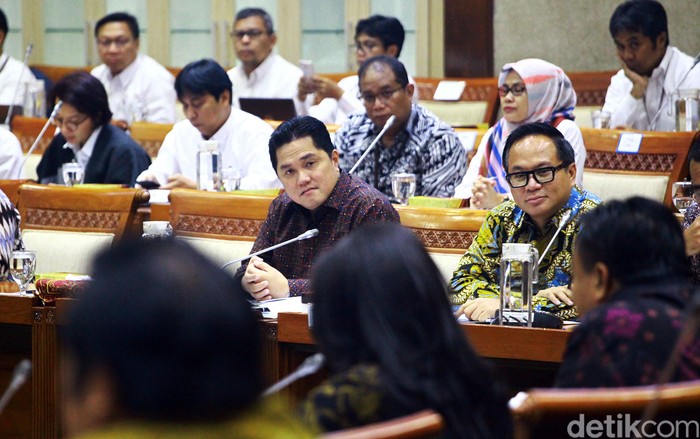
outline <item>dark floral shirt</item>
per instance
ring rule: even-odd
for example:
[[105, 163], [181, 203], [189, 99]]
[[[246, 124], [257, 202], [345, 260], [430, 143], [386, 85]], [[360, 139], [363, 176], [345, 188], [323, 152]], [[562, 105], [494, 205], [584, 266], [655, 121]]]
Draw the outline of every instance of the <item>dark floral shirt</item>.
[[[556, 387], [616, 387], [650, 385], [656, 384], [667, 362], [685, 322], [687, 304], [694, 291], [692, 285], [663, 284], [623, 287], [604, 303], [593, 309], [582, 317], [580, 325], [574, 330], [569, 339], [562, 364], [555, 381]], [[672, 381], [686, 381], [700, 378], [700, 339], [696, 335], [694, 339], [682, 352]]]
[[[684, 217], [683, 224], [683, 228], [686, 229], [693, 223], [700, 214], [700, 207], [697, 203], [693, 203], [686, 211]], [[697, 254], [690, 257], [691, 264], [694, 284], [700, 284], [700, 254]]]
[[[299, 241], [260, 255], [263, 260], [278, 270], [288, 279], [291, 296], [296, 296], [308, 291], [308, 276], [314, 258], [344, 236], [363, 224], [386, 222], [399, 222], [399, 215], [385, 196], [364, 182], [341, 171], [337, 184], [324, 204], [312, 212], [292, 201], [286, 193], [279, 196], [272, 202], [267, 216], [252, 248], [252, 253], [296, 237], [308, 230], [315, 228], [319, 230], [319, 234], [313, 238]], [[239, 285], [247, 266], [247, 262], [237, 270], [236, 277]]]

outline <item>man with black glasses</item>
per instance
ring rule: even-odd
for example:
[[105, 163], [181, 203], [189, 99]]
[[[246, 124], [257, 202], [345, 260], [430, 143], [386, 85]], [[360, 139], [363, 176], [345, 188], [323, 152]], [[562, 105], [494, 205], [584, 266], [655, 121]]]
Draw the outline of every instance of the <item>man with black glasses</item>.
[[366, 112], [352, 113], [336, 134], [334, 143], [340, 154], [340, 168], [346, 171], [351, 170], [392, 115], [396, 119], [374, 148], [358, 166], [354, 175], [367, 182], [388, 196], [392, 198], [391, 175], [395, 173], [412, 173], [416, 175], [416, 186], [415, 195], [442, 197], [451, 197], [466, 171], [466, 154], [454, 130], [426, 109], [412, 102], [414, 85], [409, 83], [407, 72], [403, 64], [395, 58], [385, 55], [381, 55], [369, 59], [361, 66], [358, 74], [360, 93]]
[[227, 72], [233, 85], [233, 105], [240, 109], [239, 98], [287, 98], [291, 99], [297, 94], [297, 85], [302, 75], [301, 69], [272, 51], [277, 40], [271, 16], [264, 10], [259, 8], [246, 8], [239, 11], [234, 18], [233, 29], [231, 34], [239, 63], [232, 69]]
[[[538, 292], [533, 301], [534, 306], [566, 318], [576, 317], [576, 312], [569, 287], [572, 270], [571, 262], [572, 246], [578, 230], [578, 216], [594, 208], [601, 202], [598, 197], [582, 190], [575, 185], [577, 171], [572, 147], [557, 129], [547, 124], [535, 123], [521, 126], [512, 132], [506, 142], [503, 153], [503, 164], [507, 173], [506, 180], [510, 186], [513, 199], [502, 203], [489, 212], [479, 233], [461, 260], [451, 282], [452, 302], [460, 307], [456, 315], [463, 314], [470, 319], [482, 321], [492, 318], [499, 307], [500, 258], [503, 243], [530, 243], [538, 250], [542, 259], [539, 267], [537, 288]], [[544, 252], [551, 240], [553, 245]]]

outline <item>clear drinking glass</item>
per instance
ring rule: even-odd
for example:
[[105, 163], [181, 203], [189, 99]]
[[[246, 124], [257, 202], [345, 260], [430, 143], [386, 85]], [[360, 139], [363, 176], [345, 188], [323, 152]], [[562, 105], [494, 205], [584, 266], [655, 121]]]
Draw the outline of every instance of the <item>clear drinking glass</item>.
[[71, 187], [77, 184], [81, 184], [83, 182], [84, 174], [84, 169], [79, 163], [73, 162], [63, 164], [62, 169], [63, 179], [65, 185]]
[[398, 200], [401, 205], [407, 205], [410, 197], [414, 196], [416, 188], [416, 175], [411, 173], [397, 173], [391, 175], [392, 187], [393, 196]]
[[36, 265], [36, 255], [35, 251], [29, 250], [18, 250], [12, 252], [10, 258], [10, 274], [13, 280], [18, 284], [21, 294], [27, 294], [26, 285], [34, 277]]
[[684, 215], [686, 210], [694, 201], [693, 195], [693, 191], [692, 182], [682, 181], [680, 182], [674, 182], [672, 186], [672, 195], [674, 206], [678, 209], [680, 213]]
[[240, 186], [240, 182], [241, 178], [236, 168], [230, 167], [226, 167], [222, 169], [222, 183], [221, 190], [228, 192], [239, 190]]

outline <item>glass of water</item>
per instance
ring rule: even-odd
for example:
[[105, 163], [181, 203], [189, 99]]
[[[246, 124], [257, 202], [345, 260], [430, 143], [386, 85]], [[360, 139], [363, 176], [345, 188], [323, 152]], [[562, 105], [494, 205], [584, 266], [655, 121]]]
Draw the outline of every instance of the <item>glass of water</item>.
[[680, 182], [674, 182], [672, 186], [672, 195], [674, 206], [678, 209], [681, 214], [685, 214], [686, 209], [694, 202], [693, 193], [693, 187], [692, 182], [682, 181]]
[[221, 174], [222, 182], [221, 190], [227, 192], [235, 191], [239, 190], [241, 178], [236, 168], [230, 167], [223, 167]]
[[20, 293], [24, 295], [27, 294], [27, 283], [31, 281], [35, 275], [36, 261], [36, 255], [35, 251], [29, 250], [18, 250], [12, 252], [10, 258], [10, 274], [12, 278], [18, 285], [20, 289]]
[[410, 197], [414, 196], [416, 188], [416, 175], [412, 173], [397, 173], [391, 175], [392, 189], [393, 194], [396, 199], [402, 205], [407, 205]]
[[83, 182], [84, 174], [84, 169], [79, 163], [73, 162], [63, 164], [62, 169], [63, 180], [65, 185], [71, 187], [77, 184], [81, 184]]

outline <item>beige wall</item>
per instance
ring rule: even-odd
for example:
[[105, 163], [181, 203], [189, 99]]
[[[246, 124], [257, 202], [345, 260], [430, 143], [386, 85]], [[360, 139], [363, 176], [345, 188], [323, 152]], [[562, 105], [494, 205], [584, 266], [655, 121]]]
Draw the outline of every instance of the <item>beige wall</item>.
[[[494, 66], [496, 75], [505, 63], [532, 57], [541, 58], [558, 65], [568, 71], [582, 71], [613, 70], [619, 68], [613, 43], [608, 31], [609, 18], [621, 0], [494, 0]], [[700, 50], [700, 0], [664, 0], [663, 3], [668, 15], [670, 39], [671, 43], [690, 55], [695, 56]]]

